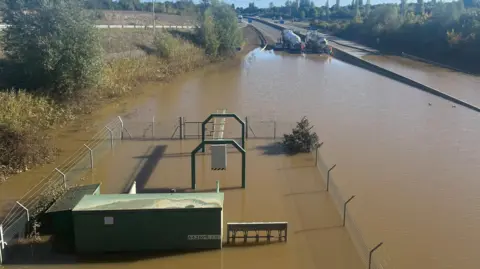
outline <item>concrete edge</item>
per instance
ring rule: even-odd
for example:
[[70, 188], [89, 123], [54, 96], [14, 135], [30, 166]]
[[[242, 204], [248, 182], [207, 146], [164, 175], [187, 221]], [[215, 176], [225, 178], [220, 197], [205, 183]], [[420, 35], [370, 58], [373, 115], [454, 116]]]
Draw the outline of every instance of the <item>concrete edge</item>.
[[267, 40], [262, 32], [255, 27], [256, 26], [251, 25], [247, 25], [247, 27], [249, 27], [253, 29], [257, 34], [261, 41], [261, 46], [263, 47], [268, 44]]
[[[460, 99], [447, 94], [428, 86], [413, 80], [409, 78], [404, 76], [381, 67], [377, 65], [355, 56], [345, 51], [338, 48], [332, 47], [334, 53], [333, 56], [334, 57], [345, 62], [362, 68], [397, 81], [404, 84], [411, 86], [449, 101], [480, 113], [480, 108]], [[260, 19], [254, 18], [250, 19], [263, 23], [276, 29], [283, 30], [288, 28], [266, 21]], [[305, 35], [297, 33], [300, 37], [305, 38]]]

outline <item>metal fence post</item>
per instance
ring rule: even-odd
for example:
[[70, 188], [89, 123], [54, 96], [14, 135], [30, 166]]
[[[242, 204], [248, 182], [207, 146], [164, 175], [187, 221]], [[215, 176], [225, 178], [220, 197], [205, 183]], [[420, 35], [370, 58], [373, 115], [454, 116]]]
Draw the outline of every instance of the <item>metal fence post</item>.
[[109, 131], [111, 140], [111, 149], [113, 149], [113, 131], [109, 128], [106, 126], [104, 127]]
[[330, 174], [331, 170], [333, 170], [336, 166], [336, 164], [335, 164], [328, 170], [327, 175], [327, 190], [326, 188], [327, 192], [329, 190]]
[[383, 245], [383, 242], [380, 242], [379, 244], [375, 246], [371, 251], [370, 249], [369, 256], [369, 262], [368, 269], [371, 269], [372, 258], [373, 252], [377, 250], [379, 247]]
[[319, 165], [318, 164], [318, 152], [319, 148], [323, 145], [324, 142], [322, 142], [316, 146], [315, 151], [315, 166]]
[[2, 265], [4, 261], [3, 256], [4, 255], [3, 252], [4, 246], [8, 244], [4, 241], [3, 231], [3, 227], [0, 223], [0, 265]]
[[343, 217], [343, 226], [345, 226], [346, 220], [346, 215], [347, 205], [355, 196], [356, 195], [352, 195], [344, 204]]
[[248, 117], [245, 117], [245, 128], [246, 126], [245, 130], [246, 128], [245, 133], [245, 138], [248, 139], [248, 135], [249, 131], [248, 132], [249, 128], [248, 121]]
[[185, 117], [182, 117], [182, 121], [184, 128], [182, 129], [183, 133], [183, 139], [186, 139], [187, 135], [186, 134], [186, 121]]
[[276, 120], [274, 120], [274, 136], [273, 137], [275, 141], [276, 139], [276, 128], [277, 128], [276, 124]]
[[57, 168], [54, 169], [63, 176], [63, 180], [65, 189], [67, 189], [66, 174], [65, 174], [62, 172]]
[[154, 135], [155, 123], [155, 118], [153, 115], [152, 122], [152, 141], [154, 139]]
[[123, 138], [124, 124], [122, 119], [119, 115], [118, 118], [121, 124], [121, 140], [123, 140]]
[[93, 150], [85, 144], [84, 145], [89, 151], [90, 155], [90, 159], [91, 169], [93, 169], [94, 162], [93, 155]]
[[16, 201], [16, 203], [24, 209], [26, 210], [27, 216], [27, 221], [30, 221], [30, 217], [28, 208], [21, 204], [20, 202]]
[[179, 128], [180, 135], [180, 139], [183, 139], [183, 117], [180, 116], [179, 119], [179, 127], [180, 129]]

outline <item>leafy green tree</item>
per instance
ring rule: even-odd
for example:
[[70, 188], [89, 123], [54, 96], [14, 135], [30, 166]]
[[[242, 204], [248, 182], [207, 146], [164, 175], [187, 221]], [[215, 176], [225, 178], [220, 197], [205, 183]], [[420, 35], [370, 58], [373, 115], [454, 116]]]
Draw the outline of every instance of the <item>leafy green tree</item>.
[[355, 0], [355, 18], [359, 19], [358, 18], [360, 17], [359, 0]]
[[102, 66], [101, 57], [102, 52], [97, 31], [92, 22], [89, 15], [76, 0], [35, 0], [35, 8], [25, 12], [25, 3], [21, 0], [6, 0], [3, 23], [10, 25], [4, 32], [3, 46], [6, 57], [18, 65], [18, 69], [14, 70], [21, 79], [16, 85], [32, 89], [39, 89], [50, 90], [58, 94], [67, 95], [95, 84], [99, 78], [100, 71]]
[[401, 0], [401, 13], [403, 18], [405, 18], [407, 10], [408, 6], [407, 8], [407, 0]]
[[239, 29], [235, 10], [225, 3], [214, 2], [205, 10], [200, 19], [200, 24], [201, 26], [198, 30], [198, 34], [201, 41], [205, 47], [207, 53], [213, 56], [221, 56], [230, 55], [241, 45], [242, 39], [241, 29]]
[[329, 0], [327, 0], [325, 5], [326, 9], [326, 19], [329, 20], [330, 16], [330, 15]]
[[425, 9], [424, 0], [417, 0], [416, 10], [417, 14], [422, 15], [425, 13]]
[[367, 0], [365, 8], [365, 14], [367, 17], [370, 13], [371, 9], [371, 5], [370, 0]]

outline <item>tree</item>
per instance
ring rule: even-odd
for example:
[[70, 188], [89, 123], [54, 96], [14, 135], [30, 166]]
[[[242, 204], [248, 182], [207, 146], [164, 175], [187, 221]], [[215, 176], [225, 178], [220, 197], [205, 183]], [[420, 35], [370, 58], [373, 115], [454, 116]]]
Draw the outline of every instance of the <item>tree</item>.
[[304, 10], [301, 10], [300, 13], [300, 17], [302, 20], [305, 19], [306, 15]]
[[335, 9], [336, 10], [338, 11], [340, 8], [340, 0], [336, 0]]
[[401, 0], [401, 9], [402, 17], [405, 18], [407, 9], [407, 0]]
[[24, 88], [50, 90], [58, 94], [67, 95], [79, 90], [92, 86], [97, 82], [102, 66], [100, 40], [89, 14], [85, 12], [77, 0], [34, 0], [36, 7], [28, 12], [23, 12], [26, 8], [24, 0], [6, 0], [3, 23], [10, 25], [4, 32], [4, 52], [8, 59], [18, 64], [17, 74], [21, 75], [21, 80], [17, 85]]
[[311, 126], [307, 118], [303, 117], [300, 122], [297, 122], [297, 126], [293, 129], [291, 134], [284, 134], [283, 145], [288, 153], [294, 154], [299, 153], [311, 152], [312, 149], [317, 145], [318, 141], [318, 135], [314, 132], [312, 132], [313, 126]]
[[325, 5], [326, 9], [326, 19], [329, 20], [330, 14], [329, 4], [329, 0], [327, 0]]
[[357, 20], [360, 16], [359, 1], [361, 0], [355, 0], [355, 17]]
[[[365, 14], [367, 17], [370, 13], [371, 9], [371, 5], [370, 0], [367, 0], [365, 8]], [[403, 1], [405, 0], [401, 0]]]
[[197, 29], [197, 33], [201, 41], [205, 47], [207, 53], [213, 56], [219, 56], [232, 55], [236, 49], [240, 46], [242, 39], [241, 31], [238, 27], [237, 17], [234, 10], [229, 5], [219, 2], [213, 2], [203, 13], [200, 18], [200, 23], [201, 27]]
[[425, 9], [424, 2], [423, 0], [417, 0], [416, 10], [417, 14], [422, 15], [425, 13]]

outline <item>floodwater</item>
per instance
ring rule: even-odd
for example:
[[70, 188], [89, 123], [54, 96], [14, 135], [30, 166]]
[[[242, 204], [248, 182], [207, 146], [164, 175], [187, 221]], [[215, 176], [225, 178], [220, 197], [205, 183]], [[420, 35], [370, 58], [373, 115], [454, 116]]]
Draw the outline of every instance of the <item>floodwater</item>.
[[405, 58], [396, 56], [376, 56], [371, 55], [363, 57], [363, 58], [378, 65], [407, 77], [460, 99], [476, 106], [480, 106], [480, 77], [459, 72], [444, 68], [439, 67]]
[[[259, 120], [276, 120], [287, 123], [297, 121], [303, 116], [308, 116], [324, 145], [319, 150], [328, 165], [337, 164], [331, 178], [337, 184], [344, 199], [356, 195], [349, 205], [349, 210], [362, 232], [367, 245], [371, 248], [382, 241], [391, 259], [386, 268], [457, 268], [472, 269], [480, 267], [480, 258], [475, 251], [480, 239], [480, 197], [477, 190], [480, 184], [476, 177], [480, 171], [480, 120], [477, 113], [405, 85], [325, 56], [312, 56], [284, 55], [266, 51], [255, 50], [240, 61], [214, 66], [181, 77], [167, 87], [153, 84], [145, 86], [151, 94], [144, 98], [129, 117], [129, 121], [148, 122], [154, 115], [156, 120], [173, 123], [179, 115], [191, 120], [200, 121], [220, 107], [248, 118], [254, 130], [268, 129]], [[213, 267], [226, 268], [262, 267], [283, 268], [321, 268], [318, 257], [327, 246], [339, 250], [337, 255], [343, 255], [337, 239], [311, 240], [309, 252], [304, 251], [306, 236], [295, 243], [264, 247], [230, 249], [220, 252], [167, 257], [160, 262], [158, 258], [124, 264], [125, 268], [155, 268], [162, 265], [178, 268], [195, 266], [201, 268]], [[253, 189], [261, 183], [251, 183], [254, 195], [247, 198], [248, 203], [272, 205], [272, 210], [254, 211], [255, 205], [251, 204], [247, 219], [286, 214], [274, 209], [280, 202], [279, 195], [288, 193], [287, 188], [272, 194], [273, 200], [261, 200], [262, 191]], [[312, 194], [309, 199], [290, 210], [308, 218], [316, 208], [324, 206], [322, 198]], [[285, 160], [265, 157], [252, 164], [260, 166], [251, 171], [278, 169]], [[297, 191], [316, 190], [312, 185], [302, 185], [303, 175], [290, 174], [298, 180], [288, 184]], [[81, 268], [94, 268], [107, 265], [81, 264]], [[460, 92], [461, 80], [450, 83]], [[312, 160], [298, 160], [297, 165], [307, 165]], [[262, 181], [262, 176], [252, 178], [249, 182]], [[467, 98], [478, 98], [472, 90]], [[344, 264], [327, 268], [348, 268]], [[225, 214], [239, 214], [231, 218], [241, 218], [240, 212]], [[265, 192], [275, 192], [266, 187]], [[303, 226], [294, 224], [296, 230]], [[282, 172], [282, 176], [288, 176], [288, 172]]]

